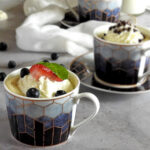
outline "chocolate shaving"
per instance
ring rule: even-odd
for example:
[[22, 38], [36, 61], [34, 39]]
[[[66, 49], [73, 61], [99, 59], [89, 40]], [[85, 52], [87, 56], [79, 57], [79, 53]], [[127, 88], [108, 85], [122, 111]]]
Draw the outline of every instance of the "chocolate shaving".
[[[110, 30], [114, 29], [114, 31], [112, 32], [120, 34], [121, 32], [126, 31], [130, 32], [131, 31], [131, 27], [126, 28], [126, 26], [125, 28], [126, 24], [131, 25], [131, 23], [129, 22], [123, 21], [119, 21], [121, 22], [117, 22], [119, 23], [115, 26], [113, 26], [109, 27], [109, 31]], [[123, 29], [118, 30], [119, 27], [123, 26], [124, 26]], [[133, 29], [134, 33], [135, 32], [139, 31], [137, 29]], [[104, 36], [105, 36], [105, 35], [104, 34]]]
[[120, 27], [121, 25], [121, 23], [119, 23], [118, 22], [117, 27]]
[[124, 27], [127, 23], [126, 21], [122, 21], [121, 23]]
[[112, 25], [110, 28], [109, 26], [109, 30], [112, 30], [113, 29]]
[[132, 29], [129, 27], [128, 26], [127, 31], [130, 31]]
[[139, 39], [139, 43], [141, 43], [143, 39]]
[[114, 33], [118, 33], [118, 32], [117, 28], [115, 31], [114, 29]]
[[122, 32], [126, 30], [126, 28], [124, 28], [121, 30]]
[[110, 29], [108, 30], [111, 30], [117, 27], [118, 26], [112, 26], [108, 28]]

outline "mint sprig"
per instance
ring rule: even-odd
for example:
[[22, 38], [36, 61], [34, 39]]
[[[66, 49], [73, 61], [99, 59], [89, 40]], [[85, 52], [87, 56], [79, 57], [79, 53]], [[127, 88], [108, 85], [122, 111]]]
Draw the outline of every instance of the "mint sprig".
[[41, 64], [47, 67], [48, 68], [54, 73], [61, 79], [63, 80], [68, 79], [68, 70], [64, 67], [63, 66], [56, 63], [42, 62], [41, 62], [37, 64]]

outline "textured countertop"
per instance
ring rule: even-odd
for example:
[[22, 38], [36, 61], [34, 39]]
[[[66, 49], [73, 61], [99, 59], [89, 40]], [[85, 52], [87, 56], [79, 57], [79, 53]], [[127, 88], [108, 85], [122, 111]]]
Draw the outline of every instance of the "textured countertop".
[[[94, 120], [81, 127], [75, 134], [70, 141], [69, 140], [66, 144], [51, 148], [45, 148], [45, 150], [49, 149], [58, 150], [109, 150], [150, 150], [150, 93], [138, 95], [122, 95], [110, 94], [97, 91], [88, 88], [82, 85], [79, 92], [91, 92], [97, 95], [101, 103], [101, 109], [99, 113]], [[11, 70], [7, 69], [6, 65], [9, 60], [15, 60], [18, 65], [25, 64], [29, 61], [40, 59], [44, 57], [49, 57], [50, 53], [35, 53], [25, 52], [20, 50], [16, 47], [15, 40], [15, 28], [20, 25], [24, 18], [23, 14], [22, 7], [17, 7], [12, 9], [8, 12], [9, 16], [9, 20], [0, 24], [0, 41], [5, 41], [9, 45], [8, 51], [4, 52], [0, 52], [0, 72], [4, 71], [8, 74]], [[5, 100], [4, 91], [2, 83], [0, 83], [0, 146], [0, 150], [19, 150], [23, 149], [28, 150], [35, 149], [28, 146], [25, 146], [17, 142], [11, 137], [9, 125], [6, 116]], [[89, 115], [92, 111], [93, 107], [89, 101], [83, 100], [79, 106], [77, 112], [77, 122], [82, 119]], [[146, 12], [146, 13], [142, 15], [137, 17], [137, 23], [150, 27], [150, 12]], [[59, 63], [68, 63], [74, 58], [66, 54], [61, 56], [58, 60]], [[35, 148], [42, 150], [42, 148]]]

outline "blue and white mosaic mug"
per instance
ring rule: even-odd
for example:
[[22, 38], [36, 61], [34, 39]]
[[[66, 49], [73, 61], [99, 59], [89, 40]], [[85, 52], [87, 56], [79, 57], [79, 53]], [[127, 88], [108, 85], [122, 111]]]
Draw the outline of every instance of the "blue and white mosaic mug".
[[[95, 66], [95, 73], [96, 71], [95, 77], [96, 81], [106, 86], [108, 86], [118, 88], [131, 88], [136, 87], [144, 83], [149, 75], [150, 75], [150, 45], [150, 40], [136, 44], [125, 44], [113, 43], [102, 39], [98, 36], [100, 35], [107, 32], [110, 26], [114, 24], [110, 24], [108, 25], [101, 26], [95, 29], [94, 34], [94, 46]], [[150, 30], [144, 27], [138, 26], [137, 26], [144, 35], [150, 38]]]
[[122, 0], [78, 0], [79, 12], [77, 13], [70, 7], [69, 0], [65, 0], [69, 7], [71, 11], [75, 16], [78, 20], [79, 18], [81, 23], [82, 22], [89, 20], [98, 20], [102, 21], [117, 22], [119, 20], [120, 12], [122, 4]]
[[[89, 121], [95, 117], [99, 110], [100, 104], [98, 98], [94, 95], [90, 93], [84, 93], [78, 94], [79, 90], [80, 82], [78, 77], [73, 73], [69, 71], [69, 80], [73, 83], [75, 87], [73, 91], [62, 96], [51, 98], [53, 99], [43, 98], [39, 98], [37, 99], [20, 96], [11, 92], [7, 87], [5, 83], [7, 79], [13, 75], [17, 75], [21, 70], [16, 70], [8, 75], [4, 81], [4, 85], [6, 93], [6, 103], [9, 121], [12, 135], [19, 141], [25, 144], [36, 146], [52, 146], [60, 144], [66, 142], [71, 135], [75, 132], [77, 128], [84, 124], [85, 122]], [[84, 97], [90, 100], [94, 103], [95, 108], [93, 113], [86, 119], [75, 125], [74, 124], [77, 104], [79, 104], [79, 100]]]

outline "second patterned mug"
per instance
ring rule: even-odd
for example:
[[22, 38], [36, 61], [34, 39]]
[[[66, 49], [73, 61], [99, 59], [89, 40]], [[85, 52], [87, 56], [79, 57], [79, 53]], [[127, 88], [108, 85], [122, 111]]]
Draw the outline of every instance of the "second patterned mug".
[[117, 22], [119, 20], [120, 12], [122, 4], [122, 0], [78, 0], [78, 13], [72, 8], [71, 8], [69, 0], [65, 0], [70, 10], [74, 15], [77, 19], [78, 21], [79, 19], [81, 23], [82, 22], [89, 20], [98, 20], [102, 21]]
[[102, 84], [110, 87], [121, 88], [131, 88], [136, 87], [144, 83], [149, 75], [150, 75], [150, 68], [149, 70], [150, 62], [150, 31], [147, 27], [137, 26], [137, 27], [141, 32], [148, 40], [145, 41], [137, 44], [125, 44], [106, 41], [99, 37], [102, 33], [107, 33], [109, 29], [112, 24], [107, 24], [109, 25], [104, 25], [99, 27], [95, 29], [94, 34], [94, 45], [95, 67], [95, 78], [98, 82]]

